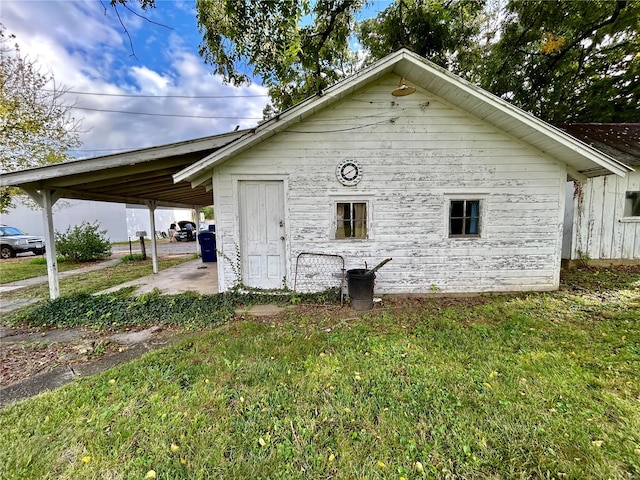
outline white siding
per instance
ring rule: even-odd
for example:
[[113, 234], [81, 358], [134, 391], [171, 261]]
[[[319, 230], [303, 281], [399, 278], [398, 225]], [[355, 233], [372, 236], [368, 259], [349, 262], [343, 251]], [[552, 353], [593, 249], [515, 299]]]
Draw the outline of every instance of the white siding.
[[[238, 201], [233, 185], [241, 178], [286, 178], [288, 282], [292, 287], [297, 255], [302, 252], [338, 254], [344, 256], [347, 269], [370, 267], [388, 257], [394, 258], [377, 273], [375, 293], [427, 293], [436, 289], [441, 292], [476, 292], [554, 289], [558, 287], [565, 191], [566, 168], [506, 134], [425, 92], [418, 92], [408, 97], [394, 98], [389, 93], [398, 85], [398, 77], [389, 76], [334, 106], [322, 111], [216, 168], [213, 178], [218, 244], [224, 254], [218, 257], [221, 290], [232, 287], [238, 277], [234, 271], [238, 241]], [[364, 240], [334, 240], [334, 201], [351, 197], [370, 201], [369, 239]], [[461, 198], [482, 198], [481, 238], [448, 238], [447, 221], [449, 194]], [[335, 179], [336, 164], [346, 158], [357, 159], [363, 168], [363, 179], [356, 187], [344, 187]]]
[[630, 219], [624, 217], [625, 195], [627, 191], [640, 191], [640, 172], [632, 172], [623, 177], [611, 175], [592, 178], [578, 185], [574, 197], [574, 206], [575, 210], [572, 247], [572, 259], [586, 258], [595, 260], [600, 259], [640, 259], [640, 218]]

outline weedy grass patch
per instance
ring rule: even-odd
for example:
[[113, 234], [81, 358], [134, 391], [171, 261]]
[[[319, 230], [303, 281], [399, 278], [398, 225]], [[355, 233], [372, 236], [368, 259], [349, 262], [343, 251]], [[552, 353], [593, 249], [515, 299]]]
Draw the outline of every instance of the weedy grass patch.
[[[120, 263], [95, 271], [78, 274], [68, 278], [59, 279], [61, 297], [82, 294], [91, 294], [153, 273], [151, 258], [145, 261]], [[0, 294], [0, 302], [4, 299], [17, 299], [48, 298], [49, 294], [48, 284], [44, 283], [5, 293]], [[174, 257], [160, 258], [158, 262], [159, 271], [193, 259], [196, 256], [185, 256], [183, 257]], [[44, 273], [46, 276], [46, 266], [44, 266]], [[68, 261], [61, 265], [69, 265]]]
[[579, 277], [558, 292], [463, 299], [432, 298], [385, 301], [383, 308], [363, 313], [350, 311], [347, 307], [310, 305], [302, 302], [274, 321], [242, 320], [203, 330], [174, 346], [148, 354], [138, 360], [21, 403], [5, 407], [0, 418], [0, 454], [7, 478], [143, 478], [150, 472], [165, 479], [251, 478], [419, 479], [426, 478], [526, 478], [623, 479], [640, 477], [640, 306], [640, 271], [612, 277], [591, 289], [582, 289]]
[[[46, 258], [42, 257], [34, 257], [29, 259], [5, 260], [0, 262], [0, 284], [4, 284], [40, 276], [47, 276]], [[68, 262], [61, 258], [58, 258], [58, 271], [62, 272], [79, 268], [87, 265], [87, 263], [72, 262]]]

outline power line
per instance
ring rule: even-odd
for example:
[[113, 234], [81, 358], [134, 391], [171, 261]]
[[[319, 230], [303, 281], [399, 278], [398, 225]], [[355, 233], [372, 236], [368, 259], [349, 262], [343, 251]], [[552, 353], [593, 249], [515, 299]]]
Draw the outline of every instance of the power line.
[[[171, 95], [156, 95], [134, 94], [117, 94], [94, 92], [86, 92], [71, 90], [67, 90], [63, 93], [68, 93], [80, 95], [99, 96], [116, 97], [139, 98], [173, 98], [196, 99], [222, 99], [245, 98], [260, 98], [269, 97], [269, 94], [241, 95], [215, 95], [207, 96]], [[44, 91], [53, 92], [59, 92], [55, 90], [43, 89]]]
[[125, 151], [129, 151], [140, 150], [148, 147], [125, 148], [127, 147], [123, 148], [116, 148], [94, 149], [69, 149], [66, 151], [73, 152], [104, 152]]
[[111, 113], [115, 113], [135, 115], [157, 116], [166, 117], [194, 118], [207, 119], [231, 119], [254, 120], [261, 120], [263, 117], [252, 117], [230, 116], [203, 116], [193, 115], [171, 114], [141, 112], [139, 112], [116, 110], [102, 109], [74, 106], [69, 107], [78, 110], [93, 111]]

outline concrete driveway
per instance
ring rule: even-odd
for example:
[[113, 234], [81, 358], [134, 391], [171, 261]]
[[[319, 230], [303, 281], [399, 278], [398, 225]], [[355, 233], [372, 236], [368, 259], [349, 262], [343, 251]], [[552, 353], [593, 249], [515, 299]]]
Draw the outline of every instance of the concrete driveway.
[[100, 292], [100, 294], [111, 293], [123, 288], [132, 286], [136, 287], [134, 295], [151, 292], [155, 289], [159, 290], [162, 294], [178, 294], [190, 291], [202, 294], [213, 294], [218, 293], [217, 263], [213, 262], [203, 262], [199, 259], [189, 261], [168, 269], [162, 270], [158, 273], [136, 279], [108, 289]]
[[[136, 295], [150, 292], [157, 288], [162, 294], [178, 294], [190, 291], [202, 294], [218, 294], [217, 263], [213, 262], [204, 262], [199, 258], [164, 270], [158, 273], [136, 279], [100, 292], [98, 294], [110, 293], [122, 288], [133, 286], [138, 288], [132, 293]], [[199, 245], [195, 242], [174, 242], [170, 243], [166, 240], [158, 240], [157, 245], [158, 255], [163, 257], [188, 255], [199, 252]], [[140, 253], [140, 246], [138, 241], [134, 241], [129, 245], [116, 245], [112, 246], [112, 252], [115, 257], [126, 255], [130, 253]], [[147, 240], [147, 255], [151, 256], [151, 246]]]

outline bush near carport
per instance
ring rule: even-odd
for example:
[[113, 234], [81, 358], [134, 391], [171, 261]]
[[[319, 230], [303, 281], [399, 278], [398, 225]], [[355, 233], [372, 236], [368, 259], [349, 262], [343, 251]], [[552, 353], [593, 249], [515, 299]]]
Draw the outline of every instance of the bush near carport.
[[69, 261], [84, 262], [92, 261], [106, 258], [111, 256], [111, 243], [106, 237], [107, 230], [99, 230], [100, 226], [98, 221], [92, 224], [84, 221], [81, 225], [68, 228], [65, 233], [55, 232], [56, 249], [58, 254]]

